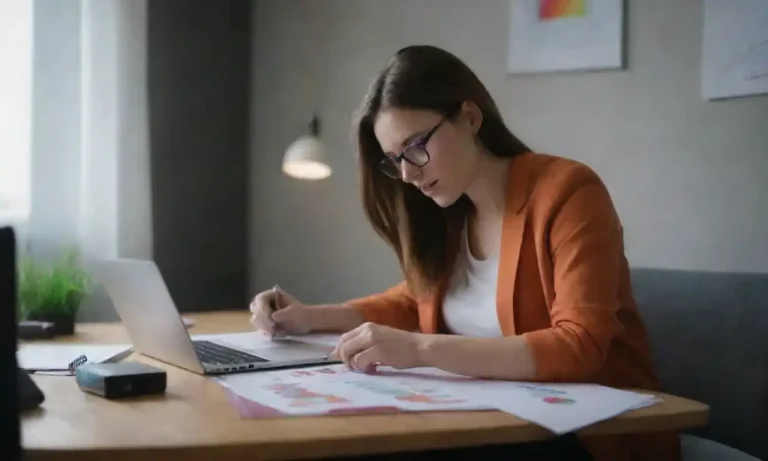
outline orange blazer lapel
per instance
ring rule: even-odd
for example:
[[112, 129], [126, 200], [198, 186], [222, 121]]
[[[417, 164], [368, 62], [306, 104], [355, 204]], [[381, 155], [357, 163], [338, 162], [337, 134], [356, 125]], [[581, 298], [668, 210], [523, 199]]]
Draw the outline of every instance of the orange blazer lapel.
[[496, 297], [497, 315], [502, 332], [506, 336], [516, 335], [514, 312], [515, 291], [517, 274], [519, 267], [520, 252], [523, 239], [527, 213], [524, 208], [530, 191], [530, 180], [534, 162], [532, 153], [527, 153], [517, 157], [510, 162], [506, 187], [506, 200], [503, 221]]

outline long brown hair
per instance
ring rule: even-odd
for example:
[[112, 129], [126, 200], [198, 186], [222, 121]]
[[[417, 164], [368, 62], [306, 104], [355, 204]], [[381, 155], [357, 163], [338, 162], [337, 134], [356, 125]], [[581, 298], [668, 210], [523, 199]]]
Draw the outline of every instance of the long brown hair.
[[485, 87], [472, 70], [456, 56], [440, 48], [423, 45], [406, 47], [397, 51], [373, 81], [356, 115], [353, 132], [356, 138], [361, 178], [361, 193], [365, 214], [375, 230], [395, 251], [410, 289], [416, 294], [430, 293], [449, 277], [454, 265], [463, 226], [472, 204], [465, 195], [447, 208], [441, 208], [413, 186], [387, 176], [379, 170], [379, 164], [384, 155], [373, 130], [377, 114], [382, 110], [393, 107], [411, 109], [432, 110], [451, 120], [458, 114], [464, 102], [470, 101], [476, 104], [483, 114], [482, 124], [477, 135], [480, 143], [495, 156], [510, 157], [530, 150], [508, 130], [494, 101]]

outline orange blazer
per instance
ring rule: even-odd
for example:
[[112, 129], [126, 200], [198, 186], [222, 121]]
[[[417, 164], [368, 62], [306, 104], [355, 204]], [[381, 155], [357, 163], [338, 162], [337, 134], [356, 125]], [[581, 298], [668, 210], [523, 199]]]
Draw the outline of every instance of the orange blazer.
[[[653, 367], [646, 331], [632, 295], [629, 266], [624, 254], [622, 226], [607, 189], [594, 171], [579, 162], [544, 154], [528, 153], [512, 159], [509, 169], [496, 298], [498, 319], [504, 336], [523, 335], [535, 359], [537, 381], [597, 383], [614, 387], [629, 387], [658, 390], [659, 384]], [[367, 321], [408, 330], [419, 330], [424, 333], [446, 333], [440, 313], [446, 285], [425, 299], [414, 299], [403, 282], [383, 292], [349, 301]], [[581, 437], [596, 461], [647, 460], [680, 460], [679, 439], [676, 433], [641, 434]]]

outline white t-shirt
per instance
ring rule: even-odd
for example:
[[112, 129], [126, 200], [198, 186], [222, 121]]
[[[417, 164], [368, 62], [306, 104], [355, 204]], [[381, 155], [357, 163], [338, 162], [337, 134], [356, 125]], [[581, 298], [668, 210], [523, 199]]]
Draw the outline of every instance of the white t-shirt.
[[496, 301], [496, 296], [499, 262], [498, 254], [484, 260], [475, 259], [469, 250], [468, 237], [466, 228], [462, 234], [462, 242], [455, 266], [452, 280], [443, 303], [443, 318], [450, 333], [478, 337], [501, 337], [502, 333], [497, 316]]

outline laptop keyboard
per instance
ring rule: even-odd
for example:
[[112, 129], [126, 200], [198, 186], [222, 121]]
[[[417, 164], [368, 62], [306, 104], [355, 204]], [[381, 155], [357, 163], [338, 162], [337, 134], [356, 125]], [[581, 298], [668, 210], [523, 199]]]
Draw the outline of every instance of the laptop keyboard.
[[249, 363], [268, 362], [266, 359], [209, 341], [203, 340], [197, 340], [193, 342], [197, 354], [201, 361], [205, 363], [229, 365], [233, 365]]

